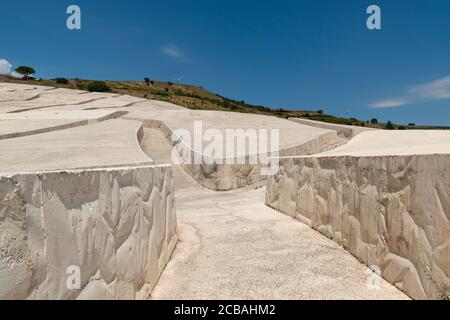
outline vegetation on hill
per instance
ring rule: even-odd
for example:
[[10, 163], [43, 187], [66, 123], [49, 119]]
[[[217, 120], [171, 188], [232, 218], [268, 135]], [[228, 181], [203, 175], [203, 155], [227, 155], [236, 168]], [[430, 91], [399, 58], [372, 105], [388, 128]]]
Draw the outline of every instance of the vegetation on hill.
[[22, 79], [32, 79], [32, 75], [36, 73], [36, 72], [32, 67], [26, 66], [20, 66], [14, 70], [24, 78]]
[[144, 98], [164, 101], [176, 104], [194, 110], [213, 110], [261, 114], [285, 118], [296, 117], [300, 117], [318, 121], [338, 124], [362, 126], [368, 127], [390, 129], [450, 129], [449, 127], [415, 126], [413, 123], [407, 126], [397, 125], [390, 122], [386, 123], [379, 123], [377, 119], [373, 119], [364, 121], [353, 118], [343, 118], [325, 114], [323, 110], [293, 110], [281, 108], [271, 108], [260, 105], [254, 105], [241, 101], [234, 100], [208, 91], [203, 88], [198, 86], [176, 83], [151, 80], [147, 77], [140, 81], [94, 81], [78, 79], [73, 79], [57, 78], [52, 80], [16, 79], [4, 76], [0, 76], [0, 82], [9, 82], [24, 83], [91, 91], [107, 91], [120, 94], [124, 94]]
[[94, 82], [90, 82], [86, 87], [86, 89], [90, 92], [107, 92], [111, 91], [111, 90], [107, 84], [103, 81], [92, 81]]

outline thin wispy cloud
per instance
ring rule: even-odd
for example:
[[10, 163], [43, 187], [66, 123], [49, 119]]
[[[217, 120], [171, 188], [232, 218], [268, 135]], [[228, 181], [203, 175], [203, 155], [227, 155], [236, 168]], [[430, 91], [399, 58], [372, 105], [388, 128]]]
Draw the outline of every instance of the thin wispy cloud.
[[448, 77], [441, 78], [426, 84], [419, 85], [411, 88], [408, 93], [424, 99], [436, 100], [441, 99], [450, 99], [450, 76], [446, 76]]
[[394, 99], [389, 99], [378, 101], [374, 103], [371, 104], [370, 107], [375, 108], [389, 108], [402, 106], [406, 105], [410, 103], [408, 100], [400, 98], [392, 98]]
[[174, 59], [179, 60], [183, 60], [185, 59], [185, 55], [184, 54], [180, 48], [174, 45], [169, 45], [162, 47], [162, 49], [161, 49], [164, 54]]
[[375, 108], [390, 108], [403, 106], [415, 103], [422, 102], [438, 100], [450, 99], [450, 76], [446, 76], [448, 77], [441, 78], [428, 83], [418, 85], [408, 88], [402, 96], [394, 98], [390, 98], [374, 102], [375, 103], [370, 104], [370, 107]]

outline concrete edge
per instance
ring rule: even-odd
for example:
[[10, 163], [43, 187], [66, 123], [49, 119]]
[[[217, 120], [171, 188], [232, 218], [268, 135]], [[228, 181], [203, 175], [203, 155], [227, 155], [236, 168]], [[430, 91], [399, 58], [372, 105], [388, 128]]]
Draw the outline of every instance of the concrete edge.
[[172, 167], [172, 164], [164, 164], [142, 163], [137, 163], [135, 164], [129, 164], [109, 166], [86, 167], [82, 167], [73, 169], [67, 169], [47, 170], [27, 171], [5, 172], [0, 172], [0, 177], [6, 177], [6, 178], [21, 174], [33, 174], [40, 175], [38, 174], [61, 173], [80, 173], [88, 171], [97, 172], [105, 171], [122, 170], [127, 169], [125, 170], [130, 170], [142, 168], [163, 168]]
[[9, 139], [34, 135], [67, 129], [88, 125], [108, 120], [119, 118], [123, 116], [128, 113], [125, 111], [116, 111], [100, 118], [94, 119], [89, 119], [73, 120], [75, 121], [64, 124], [37, 129], [28, 131], [12, 133], [8, 134], [0, 135], [0, 140], [4, 140]]

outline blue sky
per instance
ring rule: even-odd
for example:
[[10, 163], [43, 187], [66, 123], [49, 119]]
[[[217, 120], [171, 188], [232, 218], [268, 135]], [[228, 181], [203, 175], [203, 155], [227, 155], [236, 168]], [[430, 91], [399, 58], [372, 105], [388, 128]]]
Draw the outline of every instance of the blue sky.
[[[6, 59], [14, 67], [25, 64], [35, 67], [39, 77], [50, 78], [59, 76], [95, 79], [139, 80], [147, 76], [157, 80], [174, 81], [181, 77], [182, 82], [199, 85], [225, 96], [252, 103], [279, 108], [322, 109], [331, 114], [369, 119], [373, 117], [400, 123], [435, 124], [450, 125], [450, 0], [400, 0], [378, 1], [350, 0], [267, 1], [239, 0], [105, 1], [101, 0], [47, 1], [3, 0], [0, 5], [0, 59]], [[66, 8], [71, 4], [80, 5], [82, 13], [82, 31], [69, 31], [66, 27]], [[382, 30], [367, 30], [366, 25], [366, 8], [373, 3], [380, 6], [382, 14]]]

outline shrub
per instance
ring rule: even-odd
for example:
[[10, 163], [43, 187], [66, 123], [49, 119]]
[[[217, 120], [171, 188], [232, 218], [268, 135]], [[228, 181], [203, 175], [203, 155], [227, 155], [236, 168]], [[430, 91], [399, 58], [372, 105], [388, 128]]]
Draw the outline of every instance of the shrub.
[[378, 124], [378, 119], [374, 118], [372, 118], [370, 122], [373, 124]]
[[59, 84], [63, 84], [67, 85], [69, 82], [69, 80], [65, 78], [57, 78], [53, 80], [55, 81], [55, 82]]
[[107, 82], [101, 81], [94, 81], [90, 83], [89, 84], [87, 87], [88, 91], [93, 92], [109, 92], [110, 90], [110, 89], [106, 83]]
[[144, 80], [147, 85], [150, 85], [150, 79], [147, 77], [145, 77]]
[[388, 121], [386, 125], [386, 129], [391, 130], [395, 129], [394, 128], [394, 127], [391, 121]]

